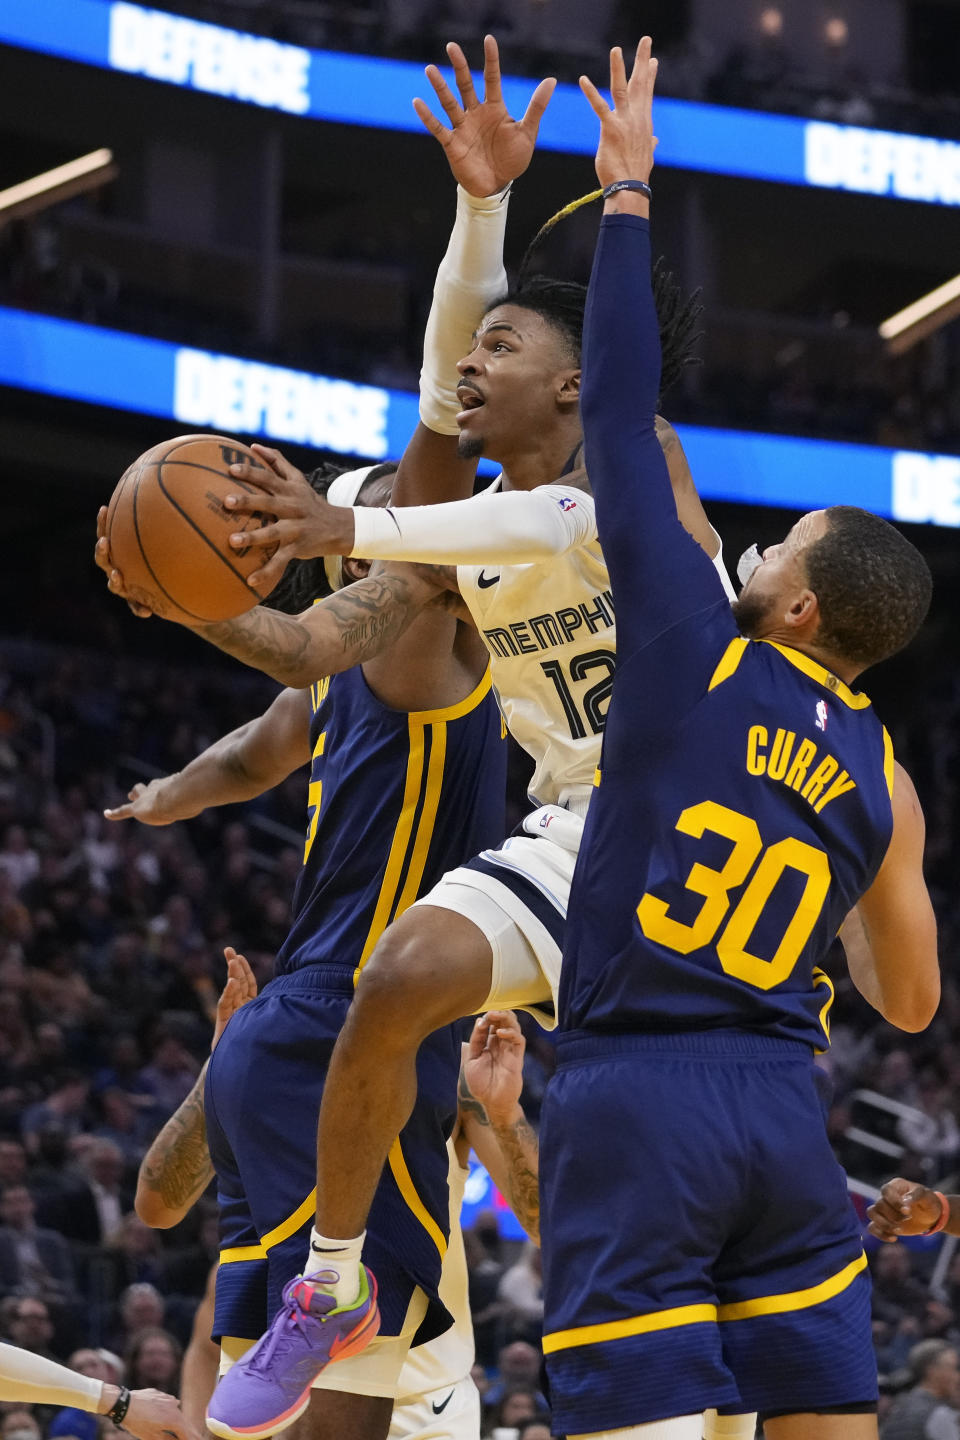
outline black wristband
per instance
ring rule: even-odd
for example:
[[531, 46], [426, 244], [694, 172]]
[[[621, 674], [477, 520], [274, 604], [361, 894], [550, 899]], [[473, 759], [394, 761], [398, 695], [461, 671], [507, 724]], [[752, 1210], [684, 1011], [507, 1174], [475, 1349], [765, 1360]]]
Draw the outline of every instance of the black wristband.
[[106, 1412], [107, 1417], [116, 1426], [121, 1426], [131, 1404], [131, 1390], [124, 1385], [120, 1385], [118, 1397], [111, 1409]]
[[650, 201], [653, 197], [652, 190], [649, 184], [640, 180], [624, 179], [613, 183], [604, 188], [602, 193], [604, 201], [619, 191], [626, 190], [641, 193]]

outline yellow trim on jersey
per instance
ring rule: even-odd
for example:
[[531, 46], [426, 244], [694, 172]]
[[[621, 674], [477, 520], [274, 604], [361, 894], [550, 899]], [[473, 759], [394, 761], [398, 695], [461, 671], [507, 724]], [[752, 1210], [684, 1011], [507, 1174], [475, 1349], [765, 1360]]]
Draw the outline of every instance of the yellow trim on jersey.
[[765, 639], [758, 642], [771, 645], [785, 657], [792, 665], [823, 686], [850, 708], [858, 710], [870, 707], [871, 703], [869, 697], [861, 692], [855, 692], [824, 667], [802, 652], [774, 641]]
[[420, 888], [432, 838], [441, 797], [446, 751], [446, 724], [434, 724], [431, 728], [432, 735], [423, 804], [406, 879], [395, 910], [395, 918], [399, 917], [416, 899]]
[[601, 771], [599, 767], [595, 769], [593, 780], [593, 785], [596, 789], [601, 785]]
[[616, 1321], [575, 1327], [543, 1336], [542, 1344], [544, 1354], [548, 1355], [561, 1350], [626, 1338], [636, 1335], [689, 1325], [717, 1321], [718, 1308], [715, 1304], [701, 1303], [674, 1308]]
[[695, 1304], [654, 1312], [623, 1320], [576, 1327], [543, 1336], [542, 1347], [545, 1354], [698, 1323], [731, 1322], [763, 1315], [787, 1313], [815, 1306], [842, 1293], [867, 1266], [866, 1254], [861, 1253], [859, 1257], [827, 1280], [807, 1289], [722, 1305], [707, 1303]]
[[489, 693], [492, 683], [489, 664], [483, 676], [474, 689], [465, 699], [451, 706], [430, 710], [409, 712], [411, 720], [424, 725], [451, 721], [461, 718], [476, 708]]
[[887, 729], [883, 726], [883, 743], [884, 747], [883, 770], [889, 796], [892, 801], [894, 786], [894, 757], [892, 741]]
[[390, 1168], [404, 1201], [433, 1241], [442, 1259], [446, 1255], [447, 1243], [442, 1231], [422, 1202], [411, 1177], [403, 1153], [399, 1135], [391, 1147], [388, 1158]]
[[[826, 1042], [828, 1047], [830, 1042], [830, 1028], [829, 1013], [835, 998], [835, 987], [829, 975], [821, 967], [814, 967], [812, 974], [812, 979], [815, 986], [823, 982], [827, 988], [827, 997], [819, 1013], [819, 1021], [823, 1029]], [[822, 1049], [815, 1053], [825, 1053]]]
[[262, 1244], [227, 1248], [219, 1252], [218, 1263], [222, 1265], [254, 1260], [267, 1259], [267, 1253]]
[[361, 971], [389, 922], [413, 830], [413, 826], [420, 795], [424, 764], [424, 727], [412, 723], [412, 716], [409, 727], [410, 746], [400, 815], [396, 827], [372, 921], [354, 975], [354, 985], [358, 982]]
[[744, 637], [735, 637], [729, 644], [711, 677], [707, 691], [711, 691], [736, 672], [750, 641]]
[[731, 1322], [763, 1315], [787, 1313], [813, 1307], [842, 1293], [867, 1266], [867, 1256], [863, 1252], [859, 1257], [827, 1280], [807, 1289], [718, 1306], [718, 1318], [720, 1322]]

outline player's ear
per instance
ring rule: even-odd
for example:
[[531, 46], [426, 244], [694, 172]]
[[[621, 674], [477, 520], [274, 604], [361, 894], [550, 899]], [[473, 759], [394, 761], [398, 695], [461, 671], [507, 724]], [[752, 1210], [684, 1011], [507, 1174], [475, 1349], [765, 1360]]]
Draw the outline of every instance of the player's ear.
[[793, 598], [785, 617], [787, 624], [796, 629], [813, 630], [819, 623], [819, 605], [816, 593], [806, 587]]
[[577, 404], [579, 400], [581, 375], [580, 369], [567, 371], [562, 373], [557, 392], [557, 403], [565, 408]]
[[366, 578], [370, 571], [372, 562], [366, 559], [350, 557], [345, 557], [342, 566], [344, 577], [348, 577], [350, 582]]

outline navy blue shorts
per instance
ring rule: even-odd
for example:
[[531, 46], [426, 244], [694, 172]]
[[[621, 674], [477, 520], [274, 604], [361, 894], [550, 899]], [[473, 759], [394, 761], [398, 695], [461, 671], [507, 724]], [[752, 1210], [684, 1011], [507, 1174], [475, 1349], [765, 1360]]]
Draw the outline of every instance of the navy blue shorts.
[[716, 1407], [733, 1412], [802, 1412], [876, 1401], [877, 1379], [870, 1324], [870, 1287], [857, 1219], [829, 1144], [811, 1051], [800, 1043], [734, 1031], [680, 1035], [560, 1037], [557, 1072], [546, 1093], [541, 1130], [541, 1225], [545, 1281], [545, 1349], [556, 1430], [570, 1434], [619, 1429]]
[[[303, 1268], [315, 1207], [317, 1117], [330, 1058], [353, 995], [354, 968], [323, 965], [272, 979], [261, 995], [233, 1016], [210, 1061], [204, 1093], [208, 1142], [217, 1177], [221, 1219], [221, 1255], [217, 1278], [214, 1337], [257, 1338], [278, 1308], [283, 1285]], [[427, 1038], [417, 1055], [418, 1097], [414, 1112], [391, 1152], [369, 1216], [364, 1258], [378, 1278], [383, 1336], [400, 1334], [414, 1288], [420, 1287], [428, 1297], [428, 1312], [416, 1337], [419, 1344], [448, 1329], [450, 1317], [437, 1294], [449, 1230], [447, 1139], [455, 1121], [460, 1054], [459, 1030], [451, 1026]]]

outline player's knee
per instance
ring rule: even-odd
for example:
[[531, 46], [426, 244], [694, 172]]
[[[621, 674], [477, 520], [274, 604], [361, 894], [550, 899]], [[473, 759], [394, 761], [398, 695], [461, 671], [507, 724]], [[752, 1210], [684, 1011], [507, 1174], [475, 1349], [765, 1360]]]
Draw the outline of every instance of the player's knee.
[[452, 992], [449, 971], [445, 974], [444, 955], [431, 939], [393, 926], [381, 938], [361, 974], [352, 1008], [383, 1033], [423, 1038], [441, 1025], [459, 1017], [458, 996]]

